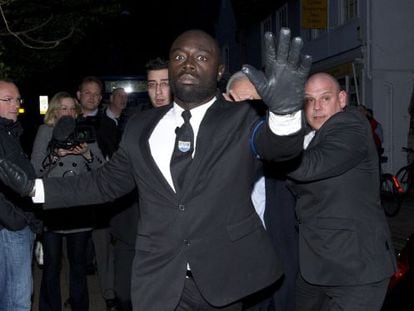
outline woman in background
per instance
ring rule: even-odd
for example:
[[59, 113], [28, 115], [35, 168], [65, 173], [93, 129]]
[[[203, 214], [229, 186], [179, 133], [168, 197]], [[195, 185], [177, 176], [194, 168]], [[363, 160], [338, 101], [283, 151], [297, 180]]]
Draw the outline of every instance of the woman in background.
[[[63, 238], [66, 238], [67, 252], [69, 267], [69, 287], [70, 303], [72, 311], [81, 310], [88, 310], [89, 306], [86, 267], [86, 252], [87, 244], [93, 224], [91, 210], [86, 207], [67, 209], [58, 209], [50, 211], [43, 211], [44, 230], [42, 239], [44, 255], [44, 262], [39, 301], [39, 311], [60, 311], [62, 307], [60, 283], [60, 274], [62, 263], [62, 246]], [[52, 139], [55, 126], [63, 116], [70, 117], [75, 119], [81, 112], [80, 106], [68, 92], [59, 92], [52, 98], [44, 119], [44, 123], [39, 128], [34, 143], [31, 161], [39, 177], [62, 177], [77, 175], [96, 168], [102, 165], [103, 159], [96, 143], [72, 143], [58, 144]]]

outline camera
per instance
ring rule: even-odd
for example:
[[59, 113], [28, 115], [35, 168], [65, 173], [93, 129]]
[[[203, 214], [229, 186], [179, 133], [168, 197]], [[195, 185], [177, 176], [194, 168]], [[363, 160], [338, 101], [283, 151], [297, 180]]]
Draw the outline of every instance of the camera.
[[62, 116], [56, 124], [53, 130], [52, 138], [50, 142], [50, 147], [52, 150], [61, 148], [69, 150], [83, 143], [91, 143], [96, 141], [96, 134], [94, 126], [85, 121], [85, 118], [75, 119], [69, 116]]

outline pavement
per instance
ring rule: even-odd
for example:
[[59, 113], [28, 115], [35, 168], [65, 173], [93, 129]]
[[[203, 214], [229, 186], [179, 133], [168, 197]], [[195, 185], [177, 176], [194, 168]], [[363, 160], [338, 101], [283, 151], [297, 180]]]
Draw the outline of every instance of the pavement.
[[410, 193], [403, 201], [402, 206], [399, 212], [396, 216], [387, 218], [389, 223], [394, 246], [397, 252], [398, 253], [404, 246], [408, 237], [414, 233], [414, 193]]
[[[90, 303], [90, 307], [89, 311], [105, 311], [106, 309], [105, 303], [101, 295], [99, 287], [97, 275], [88, 275], [88, 290]], [[34, 263], [33, 266], [34, 291], [33, 298], [32, 311], [38, 311], [38, 305], [40, 286], [42, 271], [36, 263]], [[68, 266], [67, 261], [63, 260], [62, 264], [61, 281], [61, 287], [62, 305], [69, 296], [68, 291], [68, 282], [67, 278], [68, 274]], [[62, 311], [70, 311], [70, 307], [62, 307]]]
[[[406, 197], [402, 204], [401, 210], [399, 212], [396, 216], [387, 218], [389, 223], [394, 246], [397, 254], [404, 246], [408, 237], [414, 233], [414, 194], [410, 194], [410, 196]], [[90, 311], [105, 311], [105, 304], [100, 293], [96, 274], [94, 275], [88, 276], [88, 281], [90, 305]], [[33, 271], [34, 277], [34, 289], [33, 306], [32, 311], [38, 311], [38, 298], [40, 286], [41, 275], [41, 271], [38, 266], [34, 262], [34, 267]], [[67, 275], [67, 266], [66, 262], [63, 262], [63, 267], [61, 277], [62, 298], [63, 302], [68, 296], [68, 287], [66, 275]], [[66, 308], [65, 311], [69, 311], [71, 309]]]

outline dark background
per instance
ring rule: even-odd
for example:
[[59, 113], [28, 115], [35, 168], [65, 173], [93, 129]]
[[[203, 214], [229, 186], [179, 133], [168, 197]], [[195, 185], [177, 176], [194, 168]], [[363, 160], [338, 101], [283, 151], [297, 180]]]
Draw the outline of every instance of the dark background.
[[116, 75], [131, 76], [145, 74], [144, 64], [150, 59], [159, 56], [167, 58], [170, 45], [176, 36], [187, 29], [200, 28], [212, 34], [214, 33], [214, 22], [218, 13], [219, 5], [219, 0], [191, 0], [169, 1], [134, 1], [130, 0], [123, 3], [121, 10], [117, 16], [108, 18], [97, 25], [93, 25], [86, 30], [82, 40], [75, 45], [69, 45], [65, 48], [70, 50], [64, 62], [59, 65], [51, 71], [45, 73], [41, 79], [36, 79], [39, 85], [30, 87], [52, 93], [61, 89], [75, 90], [81, 78], [87, 75], [95, 75], [99, 76]]
[[[71, 38], [63, 42], [56, 48], [52, 50], [32, 50], [23, 46], [12, 36], [2, 40], [11, 47], [7, 49], [6, 61], [12, 69], [10, 76], [17, 83], [24, 101], [25, 114], [21, 114], [19, 118], [24, 127], [23, 143], [26, 150], [30, 153], [33, 140], [38, 127], [43, 121], [43, 115], [39, 115], [39, 95], [48, 95], [50, 99], [56, 92], [67, 91], [74, 95], [82, 78], [89, 75], [100, 76], [128, 76], [145, 75], [145, 63], [150, 59], [159, 56], [167, 58], [170, 45], [179, 34], [186, 30], [196, 28], [202, 29], [214, 35], [214, 29], [220, 7], [220, 0], [141, 1], [124, 0], [116, 13], [97, 17], [94, 21], [81, 29], [81, 34], [77, 33]], [[79, 14], [88, 14], [80, 8]]]

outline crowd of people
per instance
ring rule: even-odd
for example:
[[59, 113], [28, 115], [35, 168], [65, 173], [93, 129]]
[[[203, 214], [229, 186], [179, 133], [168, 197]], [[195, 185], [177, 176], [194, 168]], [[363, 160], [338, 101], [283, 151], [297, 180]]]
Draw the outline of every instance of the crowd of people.
[[[135, 113], [127, 108], [128, 95], [123, 88], [114, 88], [107, 105], [101, 107], [103, 85], [95, 76], [82, 79], [75, 97], [64, 91], [55, 94], [36, 136], [31, 157], [25, 155], [18, 140], [21, 130], [17, 117], [21, 99], [17, 86], [10, 80], [0, 79], [0, 310], [31, 310], [32, 278], [31, 269], [33, 242], [37, 233], [45, 250], [38, 310], [61, 310], [64, 301], [73, 310], [89, 310], [87, 282], [88, 263], [95, 260], [100, 289], [108, 311], [125, 310], [163, 311], [220, 310], [224, 311], [241, 310], [259, 311], [380, 310], [386, 293], [388, 283], [396, 268], [395, 256], [385, 215], [380, 205], [378, 153], [371, 123], [359, 110], [347, 106], [347, 95], [333, 76], [322, 72], [309, 75], [312, 61], [310, 56], [302, 54], [302, 40], [298, 37], [291, 39], [290, 29], [282, 28], [277, 41], [271, 32], [265, 35], [264, 72], [246, 64], [230, 78], [223, 93], [216, 87], [224, 73], [218, 43], [208, 34], [200, 30], [187, 31], [178, 36], [171, 46], [168, 62], [158, 57], [147, 63], [147, 88], [152, 107]], [[69, 263], [69, 299], [60, 296], [60, 275], [62, 257], [65, 252]], [[89, 138], [78, 142], [76, 130]], [[94, 250], [94, 259], [89, 255], [91, 242]]]

